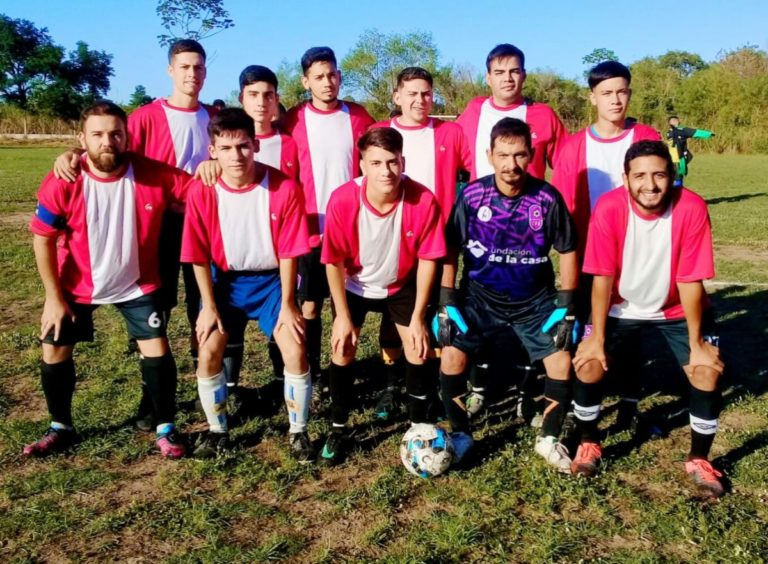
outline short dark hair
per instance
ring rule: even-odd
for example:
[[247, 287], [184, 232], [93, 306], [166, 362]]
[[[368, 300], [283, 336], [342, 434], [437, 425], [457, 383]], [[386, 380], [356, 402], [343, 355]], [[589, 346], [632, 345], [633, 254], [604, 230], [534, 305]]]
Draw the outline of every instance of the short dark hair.
[[242, 108], [224, 108], [211, 118], [208, 127], [208, 132], [212, 144], [216, 136], [220, 136], [224, 132], [231, 132], [240, 130], [244, 130], [251, 139], [255, 138], [255, 128], [253, 120]]
[[362, 153], [370, 147], [378, 147], [393, 153], [402, 154], [403, 150], [403, 136], [396, 130], [390, 127], [371, 128], [357, 141], [357, 148]]
[[303, 74], [306, 75], [307, 72], [312, 65], [317, 62], [325, 62], [332, 63], [336, 68], [338, 67], [336, 57], [334, 52], [330, 47], [324, 46], [319, 46], [317, 47], [313, 47], [307, 50], [303, 55], [301, 59], [301, 65]]
[[514, 57], [518, 58], [523, 72], [525, 69], [525, 56], [522, 50], [512, 44], [504, 43], [497, 45], [491, 50], [486, 59], [486, 68], [488, 72], [490, 72], [492, 60]]
[[92, 116], [113, 116], [119, 118], [127, 129], [127, 116], [125, 111], [118, 105], [108, 100], [99, 100], [87, 107], [81, 112], [80, 119], [80, 128], [83, 132], [86, 120]]
[[222, 109], [226, 107], [226, 104], [224, 100], [220, 99], [214, 99], [211, 105], [217, 108]]
[[186, 52], [192, 52], [200, 54], [205, 62], [206, 58], [206, 52], [200, 43], [191, 39], [182, 39], [174, 41], [169, 47], [168, 52], [168, 60], [170, 64], [174, 55]]
[[490, 148], [493, 149], [497, 139], [524, 138], [528, 150], [532, 150], [532, 144], [531, 131], [529, 125], [525, 122], [516, 118], [507, 117], [498, 121], [491, 130], [491, 141]]
[[403, 83], [412, 80], [421, 79], [426, 81], [432, 88], [433, 84], [433, 78], [431, 73], [427, 70], [421, 67], [412, 66], [414, 67], [408, 67], [401, 70], [397, 77], [396, 88], [403, 86]]
[[249, 65], [239, 74], [239, 84], [241, 93], [245, 86], [259, 82], [266, 82], [274, 86], [276, 92], [278, 88], [278, 78], [272, 70], [262, 65]]
[[614, 78], [622, 78], [626, 79], [628, 84], [631, 83], [631, 73], [628, 67], [617, 61], [604, 61], [591, 68], [588, 74], [588, 84], [590, 89], [594, 89], [602, 81]]
[[679, 117], [676, 115], [672, 115], [668, 117], [668, 123], [671, 123], [672, 119], [677, 120], [679, 121]]
[[671, 178], [675, 178], [675, 167], [670, 154], [668, 145], [662, 141], [654, 141], [644, 140], [632, 144], [626, 152], [624, 160], [624, 170], [625, 174], [629, 174], [631, 161], [637, 158], [647, 156], [657, 156], [665, 160], [667, 171]]

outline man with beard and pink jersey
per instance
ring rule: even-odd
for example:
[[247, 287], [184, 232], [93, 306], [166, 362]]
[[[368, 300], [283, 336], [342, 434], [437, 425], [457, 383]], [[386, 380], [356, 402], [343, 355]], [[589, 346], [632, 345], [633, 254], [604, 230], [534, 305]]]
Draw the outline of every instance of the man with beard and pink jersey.
[[174, 428], [177, 373], [166, 335], [166, 324], [159, 295], [160, 283], [157, 251], [164, 211], [171, 202], [184, 202], [192, 177], [175, 168], [128, 152], [128, 137], [125, 112], [114, 103], [103, 101], [84, 110], [79, 138], [85, 153], [74, 183], [57, 179], [50, 173], [41, 184], [35, 216], [30, 225], [34, 238], [35, 257], [46, 295], [41, 322], [40, 338], [42, 342], [41, 381], [52, 422], [42, 439], [23, 448], [25, 455], [43, 456], [66, 449], [76, 440], [71, 407], [76, 381], [73, 352], [75, 343], [94, 340], [93, 311], [101, 305], [113, 304], [120, 312], [141, 353], [140, 363], [144, 388], [157, 422], [157, 447], [165, 458], [181, 458], [186, 451]]
[[330, 295], [325, 270], [320, 261], [321, 244], [324, 230], [326, 206], [331, 194], [336, 188], [358, 176], [360, 156], [356, 143], [374, 121], [363, 106], [338, 99], [341, 77], [334, 52], [328, 47], [314, 47], [307, 50], [301, 58], [303, 87], [311, 92], [311, 100], [291, 108], [284, 117], [283, 124], [298, 146], [300, 173], [300, 180], [304, 190], [311, 252], [299, 260], [299, 276], [298, 295], [306, 322], [307, 352], [313, 379], [319, 379], [322, 325], [320, 316], [324, 300]]
[[[201, 162], [208, 158], [209, 139], [207, 129], [210, 117], [216, 110], [200, 103], [199, 98], [206, 76], [206, 53], [201, 44], [188, 38], [173, 42], [168, 51], [168, 72], [174, 86], [169, 98], [160, 98], [135, 110], [128, 118], [129, 147], [132, 152], [175, 167], [191, 174]], [[163, 313], [168, 317], [177, 303], [181, 240], [184, 220], [182, 204], [175, 204], [166, 212], [159, 247], [159, 265], [162, 284], [160, 296], [163, 302]], [[186, 313], [190, 328], [190, 353], [196, 360], [197, 346], [194, 328], [199, 308], [200, 297], [191, 266], [183, 267]], [[54, 170], [56, 177], [74, 181], [78, 172], [79, 156], [69, 151], [56, 159]], [[152, 425], [151, 405], [145, 393], [142, 397], [137, 418], [138, 427], [147, 431]]]
[[[470, 152], [461, 127], [454, 123], [430, 117], [434, 102], [433, 95], [433, 78], [430, 72], [420, 67], [407, 67], [398, 74], [393, 100], [401, 112], [388, 120], [376, 123], [373, 127], [390, 127], [398, 131], [403, 137], [403, 156], [405, 163], [405, 175], [430, 189], [436, 198], [444, 224], [450, 215], [456, 195], [457, 176], [461, 170], [469, 171], [471, 164]], [[402, 345], [393, 323], [385, 318], [381, 321], [380, 342], [382, 357], [387, 368], [387, 384], [375, 408], [376, 415], [383, 420], [389, 418], [395, 408], [400, 373], [398, 362], [402, 355]], [[438, 367], [434, 366], [435, 390], [437, 386]]]

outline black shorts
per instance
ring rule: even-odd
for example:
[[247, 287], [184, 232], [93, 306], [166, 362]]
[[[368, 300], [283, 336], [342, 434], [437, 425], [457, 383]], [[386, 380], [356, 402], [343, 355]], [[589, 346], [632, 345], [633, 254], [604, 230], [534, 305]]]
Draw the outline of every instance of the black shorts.
[[161, 288], [158, 292], [159, 303], [165, 311], [170, 311], [178, 304], [178, 285], [180, 269], [183, 275], [185, 291], [185, 303], [189, 306], [194, 306], [189, 310], [196, 311], [200, 302], [200, 293], [194, 275], [192, 264], [180, 264], [180, 256], [184, 222], [184, 214], [170, 211], [166, 211], [163, 217], [158, 255], [161, 284]]
[[[129, 337], [138, 341], [147, 340], [166, 336], [167, 322], [155, 292], [125, 302], [110, 304], [115, 306], [124, 318], [128, 331]], [[70, 346], [80, 342], [91, 342], [94, 338], [93, 312], [100, 305], [67, 302], [75, 317], [74, 323], [68, 319], [63, 321], [58, 341], [53, 340], [53, 329], [42, 339], [43, 343], [59, 346]]]
[[[665, 342], [681, 367], [688, 364], [690, 353], [688, 326], [686, 320], [644, 320], [620, 319], [609, 317], [607, 321], [605, 349], [607, 355], [611, 360], [611, 371], [623, 375], [635, 372], [644, 365], [644, 361], [657, 358], [667, 351], [649, 351], [642, 345], [647, 342]], [[702, 330], [707, 339], [717, 339], [715, 326], [711, 315], [705, 315], [702, 321]]]
[[321, 262], [321, 247], [311, 248], [309, 253], [298, 258], [298, 272], [297, 297], [300, 303], [307, 302], [322, 302], [331, 295], [330, 294], [326, 272], [326, 267]]
[[[544, 333], [540, 330], [555, 308], [556, 293], [554, 289], [544, 291], [528, 301], [516, 307], [511, 307], [503, 312], [484, 299], [476, 284], [471, 283], [465, 288], [462, 309], [463, 316], [469, 327], [468, 333], [455, 336], [453, 346], [470, 355], [475, 355], [483, 350], [483, 346], [490, 342], [498, 342], [499, 333], [514, 332], [528, 354], [532, 363], [545, 358], [558, 351], [550, 334]], [[510, 354], [519, 358], [518, 349], [514, 343], [510, 343]]]
[[384, 314], [397, 325], [409, 327], [415, 305], [416, 293], [416, 286], [413, 282], [408, 284], [396, 293], [381, 299], [366, 298], [347, 291], [346, 296], [353, 324], [357, 329], [363, 326], [367, 312], [375, 312]]

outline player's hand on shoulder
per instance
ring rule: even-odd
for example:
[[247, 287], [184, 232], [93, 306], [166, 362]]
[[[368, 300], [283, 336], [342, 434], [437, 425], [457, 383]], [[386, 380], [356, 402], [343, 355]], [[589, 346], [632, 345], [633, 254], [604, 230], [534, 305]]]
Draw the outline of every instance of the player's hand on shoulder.
[[304, 343], [305, 339], [305, 322], [300, 310], [294, 303], [283, 303], [279, 313], [275, 331], [280, 330], [284, 325], [295, 341], [300, 344]]
[[218, 311], [215, 308], [203, 306], [199, 313], [196, 324], [196, 334], [200, 345], [202, 345], [214, 331], [218, 331], [223, 334], [225, 332], [221, 318]]
[[217, 160], [207, 160], [200, 163], [195, 171], [194, 178], [199, 180], [206, 186], [211, 187], [214, 185], [221, 174], [222, 169]]
[[60, 180], [64, 180], [68, 182], [75, 182], [80, 171], [80, 157], [83, 151], [74, 149], [70, 149], [57, 157], [53, 165], [53, 172], [55, 177]]
[[66, 318], [73, 322], [75, 318], [68, 304], [63, 299], [46, 298], [41, 317], [41, 332], [39, 337], [42, 341], [53, 329], [54, 334], [53, 337], [54, 341], [58, 341], [60, 336], [62, 324]]

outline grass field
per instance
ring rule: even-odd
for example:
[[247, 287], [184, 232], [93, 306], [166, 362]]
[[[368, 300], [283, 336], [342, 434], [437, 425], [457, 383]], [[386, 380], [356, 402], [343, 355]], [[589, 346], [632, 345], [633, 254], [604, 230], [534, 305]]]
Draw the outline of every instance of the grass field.
[[[291, 460], [283, 440], [287, 426], [282, 413], [259, 407], [233, 434], [239, 446], [232, 454], [214, 461], [166, 461], [154, 452], [151, 437], [134, 431], [129, 423], [139, 399], [138, 362], [125, 354], [125, 332], [117, 315], [107, 307], [97, 312], [97, 341], [77, 347], [78, 383], [74, 404], [75, 421], [84, 440], [71, 453], [42, 461], [21, 459], [21, 446], [46, 430], [46, 407], [38, 381], [39, 349], [36, 338], [42, 297], [26, 225], [33, 209], [35, 189], [60, 148], [0, 148], [0, 300], [5, 307], [0, 332], [0, 561], [256, 562], [266, 560], [312, 562], [362, 561], [419, 562], [578, 562], [766, 562], [768, 556], [768, 398], [764, 395], [768, 360], [768, 196], [765, 189], [768, 157], [698, 155], [688, 183], [708, 199], [714, 227], [719, 282], [711, 288], [729, 372], [727, 403], [713, 451], [714, 462], [730, 476], [730, 493], [717, 503], [697, 501], [681, 470], [689, 439], [685, 416], [666, 439], [637, 444], [628, 432], [612, 433], [613, 410], [606, 408], [606, 471], [590, 482], [554, 473], [531, 452], [535, 432], [518, 421], [504, 403], [477, 424], [479, 458], [471, 467], [430, 481], [413, 478], [402, 469], [396, 447], [407, 423], [376, 424], [368, 396], [365, 410], [355, 414], [357, 448], [345, 465], [330, 470], [299, 466]], [[184, 432], [197, 433], [203, 428], [201, 417], [188, 408], [195, 396], [195, 383], [181, 322], [175, 319], [170, 330], [180, 369], [181, 422]], [[252, 329], [243, 379], [253, 394], [271, 378], [263, 341]], [[641, 402], [642, 407], [664, 415], [679, 409], [676, 397], [657, 394]], [[362, 356], [376, 356], [371, 321], [364, 332]], [[377, 375], [377, 361], [368, 359], [360, 368], [366, 376]], [[327, 430], [319, 418], [309, 425], [315, 440]]]

